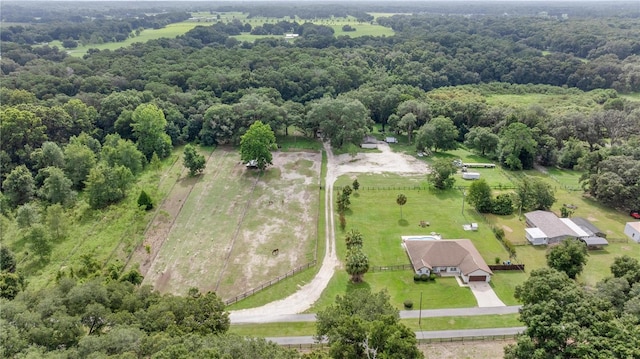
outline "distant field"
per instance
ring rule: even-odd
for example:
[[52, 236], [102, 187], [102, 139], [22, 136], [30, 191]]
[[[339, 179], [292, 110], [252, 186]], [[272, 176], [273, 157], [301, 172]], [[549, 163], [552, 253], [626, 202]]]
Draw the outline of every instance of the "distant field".
[[[101, 44], [92, 44], [71, 49], [66, 49], [67, 53], [74, 57], [82, 57], [89, 49], [112, 50], [128, 46], [132, 44], [162, 38], [174, 38], [187, 32], [197, 26], [209, 26], [217, 22], [230, 22], [237, 19], [254, 27], [267, 23], [273, 23], [283, 20], [292, 21], [288, 18], [282, 19], [257, 17], [248, 19], [246, 14], [239, 12], [225, 12], [218, 13], [201, 12], [192, 14], [192, 19], [182, 22], [169, 25], [161, 29], [145, 29], [137, 36], [129, 38], [122, 42], [112, 42]], [[319, 19], [309, 21], [321, 25], [325, 25], [333, 28], [336, 37], [341, 36], [359, 37], [364, 36], [394, 36], [394, 30], [376, 24], [364, 23], [359, 23], [352, 17], [347, 18]], [[252, 35], [248, 33], [232, 36], [240, 41], [252, 42], [262, 38], [279, 38], [283, 36], [269, 35]], [[350, 24], [357, 31], [347, 32], [342, 31], [342, 26]], [[51, 41], [48, 46], [56, 46], [61, 49], [63, 48], [60, 41]], [[294, 19], [300, 23], [307, 22], [309, 20]]]
[[516, 108], [521, 107], [528, 107], [534, 105], [542, 106], [547, 112], [552, 113], [567, 112], [573, 110], [587, 109], [591, 108], [595, 109], [597, 105], [590, 94], [586, 93], [581, 95], [573, 94], [509, 94], [505, 95], [501, 94], [491, 95], [486, 97], [487, 105]]

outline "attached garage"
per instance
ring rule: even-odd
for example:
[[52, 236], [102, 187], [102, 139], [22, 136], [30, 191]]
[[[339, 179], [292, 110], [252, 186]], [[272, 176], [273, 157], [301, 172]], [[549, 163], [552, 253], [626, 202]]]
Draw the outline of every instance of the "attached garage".
[[485, 276], [470, 276], [469, 279], [470, 282], [487, 282], [487, 277]]

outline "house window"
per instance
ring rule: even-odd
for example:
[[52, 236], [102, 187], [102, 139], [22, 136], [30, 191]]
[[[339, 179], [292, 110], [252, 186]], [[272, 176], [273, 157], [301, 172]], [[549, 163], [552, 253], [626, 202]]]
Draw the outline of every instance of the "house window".
[[448, 267], [448, 272], [455, 272], [459, 271], [457, 269], [457, 267]]

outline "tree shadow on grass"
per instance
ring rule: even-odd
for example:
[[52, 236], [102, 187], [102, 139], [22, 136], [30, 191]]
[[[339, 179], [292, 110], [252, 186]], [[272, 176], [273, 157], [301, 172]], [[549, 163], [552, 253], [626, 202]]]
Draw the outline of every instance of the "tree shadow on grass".
[[398, 221], [398, 225], [404, 227], [408, 226], [409, 224], [409, 222], [405, 219], [399, 219]]
[[347, 293], [357, 290], [361, 289], [365, 289], [371, 291], [371, 287], [369, 283], [367, 282], [366, 281], [366, 273], [363, 282], [355, 283], [350, 280], [348, 280], [346, 290]]

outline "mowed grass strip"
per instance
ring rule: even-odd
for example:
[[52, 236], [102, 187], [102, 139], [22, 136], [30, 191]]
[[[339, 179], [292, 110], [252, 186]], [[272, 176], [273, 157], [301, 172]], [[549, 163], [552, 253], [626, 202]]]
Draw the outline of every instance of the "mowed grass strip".
[[[519, 314], [500, 315], [465, 316], [422, 318], [419, 325], [419, 319], [402, 319], [399, 321], [414, 331], [432, 331], [487, 328], [506, 327], [518, 327], [524, 325], [519, 320]], [[292, 322], [290, 323], [243, 324], [231, 325], [229, 332], [242, 336], [265, 337], [304, 336], [311, 336], [316, 334], [316, 322]]]

